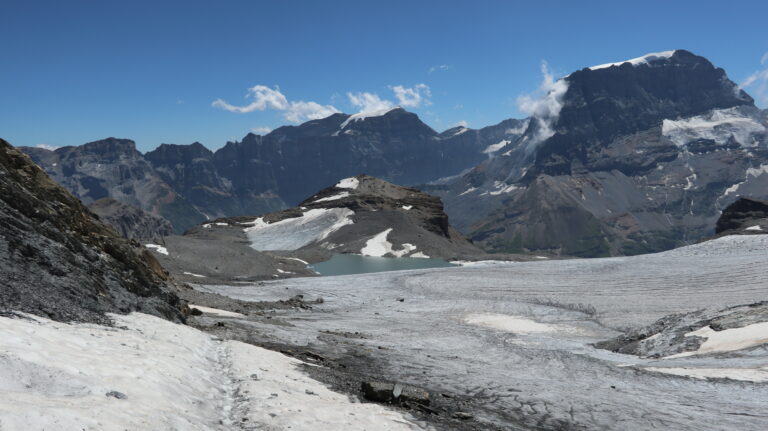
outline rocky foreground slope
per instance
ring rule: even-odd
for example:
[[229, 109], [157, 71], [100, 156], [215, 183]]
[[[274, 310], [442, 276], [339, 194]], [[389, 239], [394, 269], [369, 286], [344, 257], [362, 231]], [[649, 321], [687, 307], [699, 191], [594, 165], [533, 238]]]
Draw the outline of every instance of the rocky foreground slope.
[[681, 49], [578, 70], [552, 84], [541, 100], [524, 133], [498, 150], [497, 156], [481, 164], [463, 176], [433, 191], [443, 197], [454, 224], [487, 250], [511, 252], [540, 250], [585, 257], [638, 254], [673, 248], [711, 236], [720, 211], [740, 196], [768, 197], [768, 116], [754, 105], [752, 98], [705, 58]]
[[106, 322], [105, 312], [124, 313], [140, 311], [173, 320], [182, 320], [186, 309], [175, 294], [175, 288], [153, 256], [137, 244], [121, 238], [110, 228], [104, 225], [77, 199], [56, 183], [26, 155], [14, 148], [4, 140], [0, 140], [0, 312], [7, 313], [21, 311], [63, 321]]

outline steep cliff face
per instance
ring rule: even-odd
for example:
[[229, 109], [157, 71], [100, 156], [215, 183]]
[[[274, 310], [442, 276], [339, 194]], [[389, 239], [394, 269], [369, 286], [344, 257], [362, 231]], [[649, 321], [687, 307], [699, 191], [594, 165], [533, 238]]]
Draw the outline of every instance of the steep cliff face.
[[582, 69], [561, 79], [541, 102], [549, 108], [533, 116], [524, 134], [501, 149], [497, 157], [479, 165], [440, 192], [456, 226], [490, 251], [516, 252], [526, 250], [541, 250], [577, 256], [603, 256], [657, 251], [689, 243], [711, 235], [720, 211], [742, 193], [764, 198], [768, 193], [768, 123], [763, 112], [754, 106], [751, 98], [704, 58], [679, 49], [614, 64]]
[[[274, 192], [275, 187], [274, 182], [268, 175], [264, 176], [265, 170], [245, 154], [231, 154], [230, 163], [219, 163], [212, 152], [199, 143], [188, 145], [174, 145], [162, 144], [155, 150], [145, 154], [145, 158], [149, 161], [161, 178], [209, 219], [240, 214], [259, 214], [284, 208], [285, 204]], [[191, 226], [183, 225], [185, 229]]]
[[101, 198], [110, 197], [137, 207], [152, 214], [162, 216], [171, 222], [177, 231], [183, 231], [182, 227], [203, 221], [207, 218], [162, 178], [136, 148], [133, 140], [109, 138], [76, 147], [63, 147], [53, 151], [37, 148], [22, 148], [26, 153], [55, 180], [80, 199], [87, 205]]
[[54, 181], [25, 155], [0, 139], [0, 287], [0, 310], [5, 313], [16, 311], [26, 312], [64, 321], [107, 322], [106, 312], [124, 313], [138, 311], [157, 315], [173, 320], [181, 320], [185, 309], [174, 292], [175, 288], [150, 253], [135, 244], [117, 236], [114, 230], [100, 223], [82, 203]]
[[458, 174], [488, 157], [483, 151], [505, 135], [506, 127], [489, 138], [473, 130], [462, 128], [439, 134], [426, 125], [414, 114], [399, 108], [369, 116], [335, 114], [323, 119], [310, 121], [301, 125], [281, 127], [265, 136], [249, 134], [240, 142], [229, 143], [215, 154], [214, 159], [218, 169], [232, 181], [233, 186], [262, 193], [274, 191], [289, 205], [295, 205], [316, 191], [317, 184], [332, 184], [342, 178], [365, 172], [396, 184], [415, 185]]

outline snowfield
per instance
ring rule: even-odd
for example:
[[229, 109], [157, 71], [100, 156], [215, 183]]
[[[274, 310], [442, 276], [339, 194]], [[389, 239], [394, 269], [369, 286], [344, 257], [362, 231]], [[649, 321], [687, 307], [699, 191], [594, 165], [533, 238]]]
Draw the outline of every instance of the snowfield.
[[250, 227], [244, 229], [253, 249], [260, 251], [277, 250], [295, 250], [311, 243], [318, 242], [345, 226], [354, 223], [350, 217], [354, 215], [354, 211], [344, 208], [332, 208], [330, 209], [312, 209], [305, 211], [301, 217], [289, 218], [273, 223], [268, 223], [261, 217], [257, 218]]
[[356, 403], [308, 377], [297, 368], [301, 362], [278, 353], [235, 341], [221, 341], [195, 329], [143, 314], [135, 313], [126, 316], [114, 315], [116, 327], [81, 324], [70, 325], [30, 316], [26, 318], [0, 318], [0, 430], [216, 430], [249, 429], [405, 430], [422, 429], [402, 414], [375, 404]]

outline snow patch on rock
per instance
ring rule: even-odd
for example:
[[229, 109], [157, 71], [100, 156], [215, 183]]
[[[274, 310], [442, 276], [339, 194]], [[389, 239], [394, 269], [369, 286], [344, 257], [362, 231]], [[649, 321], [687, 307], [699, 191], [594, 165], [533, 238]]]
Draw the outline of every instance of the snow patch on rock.
[[671, 57], [675, 53], [674, 49], [670, 51], [666, 51], [655, 53], [650, 53], [643, 56], [623, 61], [598, 65], [589, 67], [590, 70], [597, 70], [611, 67], [615, 66], [619, 66], [625, 63], [629, 63], [634, 66], [645, 64], [649, 64], [647, 63], [658, 60], [667, 59]]
[[768, 322], [761, 322], [738, 328], [734, 328], [717, 331], [708, 326], [685, 334], [686, 337], [693, 336], [703, 337], [707, 339], [696, 351], [692, 351], [684, 352], [669, 356], [666, 358], [675, 358], [712, 353], [716, 353], [727, 352], [744, 349], [768, 343]]
[[356, 189], [359, 185], [359, 181], [357, 178], [353, 177], [348, 177], [350, 178], [345, 178], [339, 181], [335, 186], [337, 188], [352, 189]]
[[393, 244], [387, 240], [388, 235], [392, 232], [393, 228], [389, 228], [384, 231], [376, 235], [367, 241], [365, 246], [361, 249], [360, 253], [365, 256], [382, 257], [389, 255], [396, 257], [402, 257], [409, 253], [414, 252], [417, 248], [415, 245], [407, 243], [402, 244], [403, 249], [397, 250], [393, 250]]
[[738, 107], [725, 109], [714, 110], [706, 114], [678, 120], [665, 119], [662, 124], [662, 135], [668, 138], [676, 145], [681, 147], [692, 141], [700, 139], [714, 140], [718, 145], [724, 145], [732, 138], [745, 147], [753, 147], [759, 144], [754, 135], [766, 132], [766, 127], [754, 119], [742, 113]]
[[332, 233], [347, 225], [353, 224], [351, 217], [355, 212], [346, 208], [323, 209], [311, 209], [304, 212], [302, 217], [289, 218], [273, 223], [266, 222], [263, 217], [259, 217], [244, 230], [253, 248], [260, 251], [277, 250], [295, 250], [314, 242], [318, 242], [326, 238]]
[[158, 253], [165, 255], [169, 255], [167, 248], [159, 245], [153, 244], [145, 244], [146, 248], [155, 250]]
[[351, 115], [340, 125], [340, 128], [343, 129], [353, 122], [362, 121], [368, 118], [378, 117], [383, 116], [392, 111], [396, 109], [402, 109], [399, 107], [391, 107], [374, 111], [362, 112]]
[[315, 203], [324, 202], [328, 201], [332, 201], [342, 199], [350, 196], [350, 192], [343, 192], [336, 195], [331, 196], [318, 199], [312, 202]]

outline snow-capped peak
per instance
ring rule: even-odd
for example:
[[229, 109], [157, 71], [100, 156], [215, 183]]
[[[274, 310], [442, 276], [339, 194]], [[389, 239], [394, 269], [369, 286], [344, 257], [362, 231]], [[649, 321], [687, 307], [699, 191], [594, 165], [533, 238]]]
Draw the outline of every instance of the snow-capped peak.
[[351, 189], [355, 189], [357, 188], [359, 184], [359, 180], [357, 178], [353, 177], [348, 177], [350, 178], [345, 178], [339, 181], [335, 186], [336, 188]]
[[624, 63], [629, 63], [635, 66], [646, 64], [651, 61], [670, 58], [675, 52], [675, 50], [670, 50], [672, 51], [667, 51], [655, 53], [650, 53], [643, 56], [619, 62], [603, 64], [589, 67], [590, 70], [595, 70], [607, 68], [615, 66], [619, 66]]
[[348, 118], [341, 124], [340, 128], [343, 129], [352, 122], [364, 120], [367, 118], [383, 116], [392, 111], [398, 109], [403, 109], [396, 105], [395, 107], [387, 108], [373, 111], [363, 112], [357, 113], [352, 115]]

